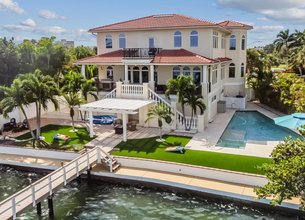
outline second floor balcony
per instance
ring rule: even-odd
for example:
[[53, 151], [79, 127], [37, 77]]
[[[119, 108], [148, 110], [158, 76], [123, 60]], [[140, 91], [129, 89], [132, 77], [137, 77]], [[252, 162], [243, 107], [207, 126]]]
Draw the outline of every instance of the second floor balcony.
[[127, 48], [123, 49], [123, 54], [124, 58], [128, 58], [132, 59], [139, 58], [153, 58], [163, 49], [159, 48]]

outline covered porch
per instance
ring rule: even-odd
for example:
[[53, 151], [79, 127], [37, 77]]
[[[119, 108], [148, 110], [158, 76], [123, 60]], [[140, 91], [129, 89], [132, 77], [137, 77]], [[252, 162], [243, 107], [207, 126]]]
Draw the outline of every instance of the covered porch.
[[128, 115], [132, 115], [137, 114], [140, 109], [148, 106], [155, 102], [152, 100], [141, 100], [129, 99], [111, 98], [107, 98], [101, 100], [85, 104], [80, 106], [79, 110], [83, 111], [87, 111], [89, 114], [89, 129], [90, 137], [93, 137], [95, 134], [93, 128], [93, 113], [100, 113], [115, 114], [119, 117], [122, 118], [123, 136], [123, 141], [127, 141], [127, 131]]

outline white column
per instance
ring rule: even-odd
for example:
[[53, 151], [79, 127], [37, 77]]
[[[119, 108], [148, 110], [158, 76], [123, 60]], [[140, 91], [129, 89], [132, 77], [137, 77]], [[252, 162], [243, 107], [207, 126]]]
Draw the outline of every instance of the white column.
[[206, 65], [201, 68], [203, 68], [202, 75], [202, 81], [203, 83], [207, 83], [207, 66]]
[[149, 88], [149, 84], [147, 83], [143, 83], [143, 99], [146, 100], [149, 98], [149, 94], [148, 90]]
[[122, 97], [122, 82], [116, 82], [116, 97], [118, 98]]
[[89, 133], [91, 138], [93, 138], [93, 137], [95, 134], [93, 130], [93, 116], [92, 111], [89, 111]]
[[154, 73], [154, 65], [150, 65], [150, 77], [149, 84], [150, 90], [151, 88], [154, 92], [155, 88]]
[[122, 113], [123, 119], [123, 141], [126, 142], [127, 140], [127, 114], [126, 113]]
[[203, 132], [205, 127], [205, 119], [204, 115], [198, 115], [198, 125], [197, 126], [198, 132]]
[[124, 66], [125, 71], [124, 74], [125, 76], [124, 83], [128, 84], [129, 83], [128, 74], [128, 66], [126, 63]]
[[217, 82], [220, 82], [221, 80], [221, 64], [220, 62], [217, 66]]
[[84, 77], [85, 75], [85, 65], [82, 65], [81, 68], [81, 73]]

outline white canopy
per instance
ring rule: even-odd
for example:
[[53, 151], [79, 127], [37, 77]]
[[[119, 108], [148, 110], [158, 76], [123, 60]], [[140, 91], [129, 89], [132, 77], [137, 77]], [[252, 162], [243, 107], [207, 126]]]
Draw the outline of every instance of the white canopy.
[[103, 99], [93, 102], [82, 105], [79, 108], [79, 110], [84, 111], [88, 111], [89, 113], [90, 135], [92, 138], [94, 134], [93, 129], [93, 117], [92, 113], [95, 112], [116, 113], [120, 113], [122, 114], [123, 124], [123, 140], [126, 141], [127, 139], [127, 115], [130, 114], [137, 114], [136, 110], [137, 110], [148, 105], [152, 103], [154, 103], [154, 101], [150, 100], [143, 100], [129, 99], [109, 98], [105, 98], [107, 99]]

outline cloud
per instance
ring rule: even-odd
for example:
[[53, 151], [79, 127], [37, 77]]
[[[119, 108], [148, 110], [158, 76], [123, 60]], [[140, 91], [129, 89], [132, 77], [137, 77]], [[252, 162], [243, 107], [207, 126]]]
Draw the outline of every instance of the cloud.
[[0, 10], [8, 10], [18, 14], [22, 14], [24, 13], [24, 9], [21, 8], [18, 4], [18, 3], [11, 0], [0, 0]]
[[11, 32], [22, 31], [28, 32], [35, 33], [43, 35], [59, 35], [69, 32], [64, 28], [59, 26], [41, 27], [35, 26], [31, 26], [22, 24], [20, 25], [5, 25], [2, 27], [6, 30]]
[[217, 0], [217, 2], [220, 6], [244, 11], [263, 15], [264, 18], [272, 20], [297, 23], [305, 22], [305, 1], [303, 0], [258, 0], [253, 1], [237, 0]]
[[284, 26], [280, 25], [273, 25], [275, 26], [269, 25], [271, 26], [257, 26], [250, 32], [259, 33], [274, 32], [278, 32], [284, 29]]
[[36, 22], [33, 20], [29, 18], [21, 22], [21, 25], [27, 26], [34, 27], [36, 26]]
[[45, 19], [66, 19], [66, 17], [64, 16], [58, 15], [57, 13], [47, 10], [43, 9], [45, 10], [42, 10], [39, 12], [39, 16]]

